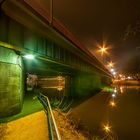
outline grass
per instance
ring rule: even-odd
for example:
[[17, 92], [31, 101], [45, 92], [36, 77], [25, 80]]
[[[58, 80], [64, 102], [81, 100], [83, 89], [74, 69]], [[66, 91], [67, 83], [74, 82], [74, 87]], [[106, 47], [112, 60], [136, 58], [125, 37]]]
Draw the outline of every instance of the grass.
[[42, 104], [40, 103], [35, 93], [31, 92], [27, 92], [24, 97], [23, 107], [20, 113], [17, 114], [12, 116], [1, 118], [0, 119], [0, 123], [8, 122], [14, 120], [25, 116], [29, 114], [31, 114], [38, 111], [42, 110], [43, 108]]

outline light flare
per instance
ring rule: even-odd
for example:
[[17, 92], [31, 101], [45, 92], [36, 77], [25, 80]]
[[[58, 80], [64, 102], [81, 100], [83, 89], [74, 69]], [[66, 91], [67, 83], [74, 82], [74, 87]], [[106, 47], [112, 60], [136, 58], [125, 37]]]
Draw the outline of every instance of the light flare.
[[23, 56], [25, 58], [30, 60], [34, 59], [34, 55], [30, 54], [27, 54]]
[[117, 106], [115, 105], [117, 104], [113, 101], [110, 101], [110, 105], [113, 107]]
[[63, 89], [63, 87], [62, 86], [58, 86], [57, 89], [58, 91], [62, 91]]
[[114, 89], [114, 93], [117, 93], [117, 89]]
[[113, 92], [112, 97], [116, 97], [116, 93], [115, 95]]
[[107, 133], [109, 133], [111, 130], [111, 126], [108, 124], [104, 125], [103, 126], [103, 130]]
[[108, 67], [111, 68], [115, 65], [114, 64], [111, 60], [108, 64]]

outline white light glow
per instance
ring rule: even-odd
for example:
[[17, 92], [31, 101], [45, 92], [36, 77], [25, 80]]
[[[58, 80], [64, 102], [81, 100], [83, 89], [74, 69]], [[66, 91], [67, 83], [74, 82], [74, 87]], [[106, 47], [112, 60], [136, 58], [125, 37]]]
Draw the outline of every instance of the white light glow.
[[34, 59], [34, 56], [32, 54], [29, 54], [22, 56], [27, 59], [31, 59], [30, 60]]
[[117, 91], [118, 90], [114, 89], [114, 93], [117, 93]]
[[114, 71], [113, 67], [112, 69], [110, 69], [111, 72], [115, 72]]
[[116, 75], [116, 72], [115, 71], [111, 74]]
[[112, 97], [116, 97], [116, 93], [115, 95], [113, 92]]
[[132, 79], [132, 77], [128, 76], [127, 79]]

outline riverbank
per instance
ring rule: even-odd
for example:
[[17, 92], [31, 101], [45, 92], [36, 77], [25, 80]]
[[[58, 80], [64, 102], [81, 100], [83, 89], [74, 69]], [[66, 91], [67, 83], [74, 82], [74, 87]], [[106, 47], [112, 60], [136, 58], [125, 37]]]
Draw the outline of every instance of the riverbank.
[[59, 110], [53, 110], [53, 112], [56, 122], [60, 135], [62, 140], [91, 140], [91, 136], [90, 136], [89, 132], [81, 127], [79, 126], [81, 125], [70, 117], [70, 113], [69, 112], [67, 113], [63, 113]]
[[129, 85], [140, 86], [140, 81], [136, 80], [114, 80], [113, 83], [115, 85]]

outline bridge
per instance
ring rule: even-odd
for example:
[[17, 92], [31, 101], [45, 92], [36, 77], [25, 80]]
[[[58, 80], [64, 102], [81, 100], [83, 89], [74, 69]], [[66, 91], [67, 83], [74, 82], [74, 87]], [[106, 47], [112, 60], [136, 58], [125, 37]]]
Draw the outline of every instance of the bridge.
[[[102, 88], [104, 86], [110, 84], [111, 76], [109, 72], [100, 61], [87, 50], [58, 20], [53, 17], [53, 22], [50, 24], [51, 17], [50, 17], [44, 4], [36, 0], [35, 1], [25, 0], [5, 0], [1, 1], [0, 18], [0, 104], [1, 102], [0, 111], [1, 117], [10, 116], [18, 113], [22, 110], [23, 102], [29, 90], [27, 86], [27, 82], [28, 74], [35, 75], [38, 79], [39, 87], [50, 96], [58, 96], [59, 99], [63, 97], [63, 102], [65, 102], [65, 99], [71, 99], [82, 98], [91, 95], [95, 91]], [[34, 59], [28, 60], [25, 56], [31, 54], [34, 56]]]

